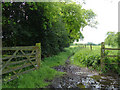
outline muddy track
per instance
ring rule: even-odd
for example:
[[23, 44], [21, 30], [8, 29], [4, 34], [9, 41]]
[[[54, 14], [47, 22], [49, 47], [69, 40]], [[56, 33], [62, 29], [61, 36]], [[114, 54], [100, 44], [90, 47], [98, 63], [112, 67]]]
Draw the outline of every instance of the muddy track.
[[79, 88], [77, 89], [84, 88], [89, 88], [94, 89], [98, 88], [99, 90], [99, 88], [108, 89], [113, 89], [118, 90], [119, 87], [120, 89], [119, 82], [120, 81], [116, 81], [120, 79], [118, 77], [114, 78], [111, 76], [103, 76], [99, 75], [99, 73], [95, 71], [92, 71], [86, 67], [87, 68], [80, 67], [73, 65], [70, 64], [70, 60], [69, 60], [72, 55], [75, 55], [73, 54], [70, 56], [69, 56], [67, 60], [65, 61], [65, 65], [63, 66], [60, 65], [60, 66], [53, 67], [55, 70], [63, 72], [66, 72], [66, 74], [61, 77], [57, 77], [53, 79], [55, 80], [52, 80], [51, 86], [50, 84], [47, 88], [55, 88], [53, 89], [60, 88]]

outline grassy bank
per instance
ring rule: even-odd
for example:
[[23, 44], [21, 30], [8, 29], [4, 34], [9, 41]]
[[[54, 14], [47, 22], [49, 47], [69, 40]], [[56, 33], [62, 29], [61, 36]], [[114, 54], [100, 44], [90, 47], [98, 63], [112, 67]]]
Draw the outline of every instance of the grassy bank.
[[64, 74], [63, 72], [59, 72], [51, 68], [52, 67], [60, 65], [64, 65], [65, 64], [65, 60], [67, 60], [68, 56], [69, 56], [73, 53], [76, 52], [77, 49], [78, 51], [77, 47], [71, 47], [73, 48], [69, 47], [71, 48], [65, 48], [65, 51], [60, 53], [57, 55], [51, 57], [45, 58], [45, 59], [41, 61], [41, 65], [39, 70], [37, 70], [30, 72], [26, 74], [21, 75], [19, 78], [7, 83], [4, 83], [2, 87], [5, 88], [43, 88], [49, 85], [51, 81], [54, 77], [63, 75]]
[[[71, 57], [71, 64], [78, 65], [76, 66], [86, 67], [86, 66], [99, 71], [101, 70], [100, 63], [100, 57], [101, 59], [100, 55], [101, 57], [100, 52], [100, 46], [93, 46], [93, 50], [91, 51], [88, 45], [87, 48], [82, 49], [76, 52], [74, 56]], [[104, 63], [107, 63], [103, 69], [103, 72], [111, 71], [111, 70], [115, 72], [116, 73], [120, 74], [120, 67], [116, 64], [110, 64], [113, 63], [119, 63], [118, 59], [119, 60], [117, 57], [111, 58], [113, 57], [107, 57], [104, 59]], [[105, 54], [108, 55], [117, 55], [118, 53], [118, 51], [109, 51], [107, 49]]]

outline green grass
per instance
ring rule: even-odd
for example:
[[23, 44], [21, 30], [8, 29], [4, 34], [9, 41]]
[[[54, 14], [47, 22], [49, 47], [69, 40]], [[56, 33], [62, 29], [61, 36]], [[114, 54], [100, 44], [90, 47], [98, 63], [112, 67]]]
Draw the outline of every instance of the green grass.
[[[101, 47], [100, 49], [101, 46], [93, 46], [92, 52], [89, 47], [88, 45], [87, 48], [84, 48], [76, 52], [74, 56], [72, 56], [70, 60], [71, 60], [71, 64], [78, 65], [76, 66], [86, 67], [86, 66], [99, 71], [101, 70], [100, 64], [101, 54], [100, 56], [101, 51]], [[115, 72], [116, 73], [120, 74], [120, 66], [119, 68], [117, 64], [112, 65], [110, 64], [114, 62], [115, 63], [119, 63], [118, 59], [119, 61], [118, 57], [113, 57], [115, 58], [109, 57], [108, 57], [104, 59], [104, 63], [107, 63], [103, 69], [103, 72], [106, 72], [111, 70]], [[118, 53], [117, 49], [116, 51], [112, 51], [110, 50], [108, 51], [109, 50], [105, 51], [105, 55], [117, 55]], [[108, 48], [110, 48], [110, 46], [105, 46]]]
[[[88, 47], [86, 48], [84, 48], [75, 53], [76, 54], [72, 57], [71, 58], [71, 63], [81, 67], [92, 66], [94, 66], [94, 68], [98, 68], [99, 63], [100, 59], [100, 49], [96, 50], [96, 49], [100, 47], [93, 48], [92, 52]], [[97, 64], [97, 65], [96, 66], [96, 64]]]
[[40, 69], [33, 71], [30, 72], [26, 74], [21, 75], [19, 78], [7, 83], [4, 83], [2, 87], [5, 88], [43, 88], [49, 85], [51, 83], [50, 79], [51, 81], [54, 77], [59, 76], [57, 77], [64, 75], [62, 74], [66, 74], [63, 72], [59, 72], [54, 69], [50, 68], [52, 67], [60, 65], [64, 65], [65, 64], [65, 60], [67, 60], [68, 56], [72, 55], [71, 54], [76, 52], [77, 49], [78, 51], [77, 47], [75, 48], [71, 48], [71, 47], [69, 48], [65, 48], [65, 52], [62, 52], [57, 55], [51, 57], [45, 58], [45, 59], [41, 61], [41, 64]]

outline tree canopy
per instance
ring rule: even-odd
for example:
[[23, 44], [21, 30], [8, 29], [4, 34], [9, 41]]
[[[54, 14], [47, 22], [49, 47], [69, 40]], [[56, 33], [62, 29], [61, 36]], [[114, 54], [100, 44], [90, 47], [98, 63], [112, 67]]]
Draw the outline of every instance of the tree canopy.
[[96, 24], [95, 18], [96, 14], [91, 10], [82, 9], [82, 6], [75, 3], [55, 2], [11, 2], [13, 3], [8, 2], [4, 2], [3, 4], [2, 2], [2, 19], [3, 39], [3, 46], [20, 46], [34, 45], [39, 42], [42, 44], [42, 56], [47, 56], [55, 54], [56, 54], [64, 49], [63, 48], [70, 45], [70, 43], [74, 42], [74, 40], [76, 40], [84, 38], [84, 37], [81, 32], [81, 31], [86, 25], [93, 26]]
[[107, 32], [107, 36], [105, 40], [105, 44], [110, 45], [114, 47], [115, 46], [119, 47], [120, 45], [120, 32], [114, 33], [116, 32]]

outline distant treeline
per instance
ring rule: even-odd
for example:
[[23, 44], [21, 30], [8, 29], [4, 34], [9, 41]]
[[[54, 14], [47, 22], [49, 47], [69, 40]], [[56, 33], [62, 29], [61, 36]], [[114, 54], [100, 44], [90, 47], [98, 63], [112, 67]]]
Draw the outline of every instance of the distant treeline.
[[79, 43], [71, 44], [72, 45], [101, 45], [101, 43], [97, 44], [90, 42], [86, 43], [88, 44], [83, 44]]

